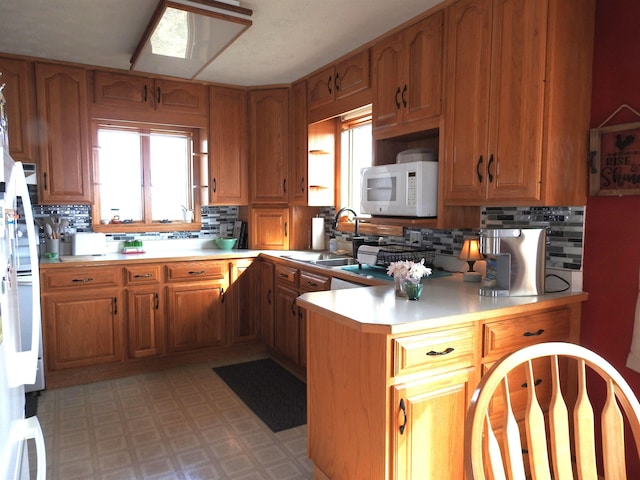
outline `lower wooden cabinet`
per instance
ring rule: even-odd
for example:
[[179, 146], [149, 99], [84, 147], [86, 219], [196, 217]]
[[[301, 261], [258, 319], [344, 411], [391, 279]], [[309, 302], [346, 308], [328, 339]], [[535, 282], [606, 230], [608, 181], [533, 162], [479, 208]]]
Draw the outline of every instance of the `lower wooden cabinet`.
[[274, 332], [274, 351], [279, 355], [297, 365], [299, 362], [299, 337], [298, 310], [296, 304], [296, 299], [298, 296], [298, 291], [294, 288], [276, 283], [275, 288], [275, 309]]
[[239, 259], [230, 262], [230, 281], [228, 290], [224, 293], [225, 322], [229, 330], [229, 342], [233, 344], [256, 340], [258, 334], [258, 325], [260, 302], [255, 301], [255, 292], [259, 291], [260, 273], [258, 265], [261, 262], [255, 262], [251, 259]]
[[159, 355], [164, 352], [164, 344], [163, 337], [165, 331], [163, 309], [160, 307], [164, 305], [162, 291], [159, 286], [139, 287], [127, 288], [125, 293], [127, 321], [127, 353], [130, 358], [140, 358]]
[[265, 261], [259, 261], [260, 273], [260, 329], [261, 337], [268, 348], [273, 348], [274, 344], [274, 302], [274, 273], [275, 267], [273, 263]]

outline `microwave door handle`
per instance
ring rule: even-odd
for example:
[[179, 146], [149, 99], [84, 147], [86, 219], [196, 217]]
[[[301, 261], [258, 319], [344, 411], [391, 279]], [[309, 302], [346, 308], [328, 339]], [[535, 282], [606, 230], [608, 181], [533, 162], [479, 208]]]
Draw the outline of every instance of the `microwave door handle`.
[[11, 382], [13, 386], [35, 383], [40, 339], [41, 308], [39, 299], [40, 291], [39, 273], [33, 212], [23, 167], [21, 162], [16, 162], [13, 166], [7, 193], [7, 201], [13, 203], [17, 197], [22, 197], [29, 247], [29, 253], [32, 270], [32, 318], [31, 345], [29, 350], [13, 353], [16, 357], [14, 361], [15, 368], [10, 369], [13, 373]]

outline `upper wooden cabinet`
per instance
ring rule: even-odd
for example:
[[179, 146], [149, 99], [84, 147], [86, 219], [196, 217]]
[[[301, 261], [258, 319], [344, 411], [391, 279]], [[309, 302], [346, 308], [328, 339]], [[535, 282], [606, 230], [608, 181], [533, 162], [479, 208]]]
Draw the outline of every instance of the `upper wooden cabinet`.
[[347, 58], [337, 62], [314, 74], [308, 78], [308, 104], [311, 118], [313, 122], [340, 114], [371, 102], [369, 92], [371, 84], [370, 76], [370, 50], [366, 49], [354, 54]]
[[443, 12], [440, 11], [398, 33], [382, 40], [374, 46], [372, 54], [374, 86], [373, 117], [374, 135], [378, 136], [383, 129], [388, 132], [383, 136], [395, 136], [431, 128], [431, 123], [427, 126], [419, 122], [439, 117], [441, 111], [443, 40]]
[[291, 186], [289, 194], [289, 200], [291, 204], [300, 205], [306, 205], [308, 201], [309, 189], [308, 164], [308, 141], [307, 130], [308, 126], [307, 103], [307, 83], [303, 81], [293, 84], [290, 90], [290, 124], [291, 140], [290, 145], [291, 149], [290, 158]]
[[288, 88], [276, 88], [272, 89], [249, 91], [250, 168], [251, 174], [251, 204], [287, 204], [289, 199], [289, 191], [291, 187], [288, 176], [289, 172], [289, 107]]
[[39, 199], [41, 203], [89, 203], [92, 199], [89, 148], [87, 89], [86, 70], [79, 68], [50, 64], [36, 63], [36, 88], [40, 141], [39, 184], [40, 194]]
[[210, 205], [247, 205], [249, 200], [248, 162], [247, 147], [247, 95], [246, 90], [220, 87], [211, 87], [209, 94], [210, 101], [209, 118], [210, 129], [209, 142], [209, 185]]
[[[93, 95], [94, 109], [97, 115], [102, 116], [102, 112], [113, 112], [109, 107], [120, 107], [116, 111], [129, 116], [133, 112], [152, 112], [161, 121], [164, 115], [178, 115], [178, 119], [174, 120], [167, 118], [168, 123], [181, 124], [186, 122], [179, 116], [198, 116], [206, 120], [208, 112], [208, 88], [202, 84], [170, 80], [148, 78], [140, 76], [101, 71], [95, 71], [93, 75]], [[147, 120], [146, 116], [141, 119]]]
[[290, 233], [291, 227], [289, 217], [289, 208], [282, 207], [282, 208], [250, 208], [249, 248], [253, 249], [270, 250], [289, 250], [290, 242]]
[[586, 202], [587, 150], [589, 120], [594, 10], [594, 0], [460, 0], [449, 7], [447, 33], [447, 102], [445, 120], [445, 145], [441, 163], [444, 169], [444, 202], [449, 205], [581, 205]]
[[25, 162], [37, 162], [37, 140], [36, 107], [33, 64], [22, 60], [0, 58], [0, 85], [6, 85], [3, 91], [6, 101], [6, 111], [8, 122], [9, 152], [14, 160]]

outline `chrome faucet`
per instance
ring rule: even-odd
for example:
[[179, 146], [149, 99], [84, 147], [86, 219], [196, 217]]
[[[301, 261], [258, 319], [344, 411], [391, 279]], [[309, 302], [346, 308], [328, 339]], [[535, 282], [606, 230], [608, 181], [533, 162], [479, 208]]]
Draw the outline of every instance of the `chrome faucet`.
[[343, 207], [337, 212], [335, 217], [333, 227], [335, 231], [337, 229], [338, 221], [342, 214], [342, 213], [346, 212], [350, 212], [354, 215], [355, 219], [355, 225], [354, 236], [359, 236], [359, 221], [357, 215], [357, 213], [353, 210], [347, 207]]

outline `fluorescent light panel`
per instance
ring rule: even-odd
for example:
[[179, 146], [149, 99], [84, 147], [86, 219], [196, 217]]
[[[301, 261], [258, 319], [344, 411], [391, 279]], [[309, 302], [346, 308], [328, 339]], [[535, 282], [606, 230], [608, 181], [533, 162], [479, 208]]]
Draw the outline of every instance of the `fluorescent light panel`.
[[131, 70], [173, 76], [181, 78], [193, 79], [252, 24], [250, 17], [253, 11], [238, 6], [237, 2], [225, 2], [209, 0], [161, 0], [131, 60]]

